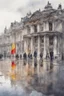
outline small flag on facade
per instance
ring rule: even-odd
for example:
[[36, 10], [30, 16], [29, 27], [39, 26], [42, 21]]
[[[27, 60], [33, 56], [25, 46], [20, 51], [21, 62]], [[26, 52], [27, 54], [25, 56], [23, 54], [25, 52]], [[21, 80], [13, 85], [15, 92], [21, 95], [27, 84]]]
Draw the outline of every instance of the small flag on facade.
[[15, 54], [16, 52], [16, 46], [14, 42], [12, 45], [11, 54]]
[[12, 61], [11, 67], [13, 71], [16, 67], [16, 65], [14, 61]]

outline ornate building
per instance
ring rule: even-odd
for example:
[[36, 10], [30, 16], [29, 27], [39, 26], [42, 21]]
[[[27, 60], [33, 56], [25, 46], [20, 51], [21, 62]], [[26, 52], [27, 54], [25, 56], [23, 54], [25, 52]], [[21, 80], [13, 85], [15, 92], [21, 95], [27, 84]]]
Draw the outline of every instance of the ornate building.
[[16, 44], [16, 53], [19, 54], [23, 55], [24, 53], [28, 54], [28, 53], [32, 54], [33, 57], [35, 51], [37, 54], [37, 58], [40, 58], [40, 54], [41, 55], [43, 59], [54, 57], [52, 58], [56, 59], [54, 58], [59, 58], [61, 59], [64, 54], [64, 41], [63, 43], [64, 39], [64, 8], [63, 10], [61, 5], [60, 3], [57, 9], [52, 9], [54, 8], [50, 5], [52, 4], [48, 2], [46, 6], [45, 6], [43, 11], [39, 10], [38, 10], [32, 14], [31, 13], [27, 14], [27, 16], [23, 18], [21, 18], [21, 22], [17, 22], [11, 23], [11, 25], [9, 29], [5, 28], [4, 32], [5, 33], [0, 36], [0, 53], [2, 53], [7, 56], [10, 55], [11, 46], [12, 42], [15, 42]]

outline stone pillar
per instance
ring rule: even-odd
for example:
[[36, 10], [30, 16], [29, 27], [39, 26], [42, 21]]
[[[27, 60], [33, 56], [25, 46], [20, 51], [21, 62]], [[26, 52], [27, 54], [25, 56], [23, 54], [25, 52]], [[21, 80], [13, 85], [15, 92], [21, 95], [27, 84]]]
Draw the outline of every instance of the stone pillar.
[[[48, 62], [46, 68], [47, 66], [47, 70], [50, 70], [50, 55], [49, 44], [49, 36], [47, 36], [46, 39], [46, 46], [47, 44], [46, 48], [47, 54], [46, 52], [47, 57], [48, 58], [46, 58]], [[45, 66], [45, 65], [44, 64], [44, 66]]]
[[47, 52], [47, 56], [50, 57], [49, 46], [49, 36], [46, 37], [47, 41], [46, 40], [47, 44], [46, 43], [47, 47], [46, 46], [47, 50], [46, 48]]
[[24, 47], [24, 41], [21, 41], [21, 47], [22, 59], [23, 59]]
[[43, 31], [45, 31], [45, 22], [43, 22]]
[[60, 57], [60, 50], [61, 52], [60, 47], [60, 38], [58, 36], [58, 57]]
[[44, 48], [43, 55], [43, 59], [47, 58], [46, 57], [46, 51], [47, 53], [46, 46], [47, 48], [46, 44], [47, 44], [46, 40], [46, 36], [44, 36]]
[[32, 66], [34, 69], [34, 41], [33, 43], [34, 39], [35, 38], [31, 37], [31, 48], [32, 60]]
[[40, 24], [38, 24], [37, 27], [37, 32], [40, 32]]
[[24, 44], [25, 42], [24, 47], [24, 52], [26, 52], [27, 57], [26, 64], [30, 63], [29, 62], [28, 55], [29, 52], [28, 47], [28, 42], [29, 44], [28, 40], [30, 39], [26, 38], [25, 39]]
[[34, 31], [34, 29], [32, 25], [31, 27], [31, 33], [35, 32]]
[[33, 51], [34, 47], [33, 42], [34, 38], [32, 36], [31, 38], [31, 53], [33, 56], [33, 52], [35, 51]]
[[40, 36], [38, 36], [38, 59], [40, 59]]
[[53, 22], [53, 32], [55, 29], [55, 22]]
[[46, 22], [46, 31], [49, 31], [49, 22]]
[[54, 54], [54, 58], [57, 57], [57, 46], [58, 48], [57, 43], [58, 43], [57, 40], [57, 36], [54, 36], [54, 49], [53, 50]]
[[63, 49], [61, 48], [64, 48], [60, 46], [62, 46], [62, 40], [60, 35], [58, 38], [58, 57], [60, 61], [62, 59], [62, 55]]
[[27, 52], [27, 42], [25, 38], [24, 41], [24, 52]]
[[38, 51], [37, 62], [37, 72], [39, 76], [39, 69], [40, 61], [39, 63], [40, 59], [40, 36], [38, 36]]

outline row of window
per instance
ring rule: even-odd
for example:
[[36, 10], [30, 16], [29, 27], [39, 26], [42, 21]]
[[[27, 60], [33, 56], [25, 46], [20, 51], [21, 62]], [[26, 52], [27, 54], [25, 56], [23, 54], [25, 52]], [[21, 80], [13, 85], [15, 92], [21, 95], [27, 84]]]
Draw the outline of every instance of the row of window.
[[[49, 36], [49, 43], [50, 45], [53, 45], [53, 36]], [[42, 45], [44, 43], [44, 36], [42, 36], [40, 37], [40, 41]], [[36, 37], [34, 37], [34, 42], [36, 44], [38, 43], [38, 37], [36, 36]], [[29, 42], [29, 45], [30, 45], [30, 42]], [[29, 40], [30, 41], [30, 40]]]
[[[41, 39], [41, 43], [45, 42], [44, 41], [44, 37], [42, 35]], [[38, 39], [36, 36], [34, 39], [35, 43], [37, 43]]]
[[[38, 31], [37, 26], [38, 25], [34, 25], [32, 26], [35, 33]], [[40, 31], [43, 31], [43, 27], [44, 26], [40, 25]], [[27, 31], [30, 32], [31, 30], [29, 26], [27, 26]]]
[[[53, 36], [49, 36], [49, 44], [52, 45], [53, 45]], [[35, 44], [36, 43], [38, 42], [38, 38], [36, 36], [34, 39]], [[40, 40], [41, 40], [41, 43], [44, 43], [44, 37], [42, 36]]]
[[[33, 25], [33, 29], [35, 33], [38, 32], [37, 27], [37, 25]], [[52, 31], [52, 22], [49, 22], [49, 31]], [[40, 27], [40, 31], [43, 31], [43, 25], [38, 26]], [[31, 30], [29, 26], [27, 26], [27, 31], [30, 32]]]

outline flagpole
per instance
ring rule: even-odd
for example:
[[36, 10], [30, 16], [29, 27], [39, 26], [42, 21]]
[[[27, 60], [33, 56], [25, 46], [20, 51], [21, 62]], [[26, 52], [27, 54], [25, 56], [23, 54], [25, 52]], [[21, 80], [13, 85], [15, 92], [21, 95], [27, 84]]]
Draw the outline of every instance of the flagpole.
[[[15, 38], [14, 38], [14, 43], [15, 43], [15, 53], [14, 53], [14, 61], [16, 65], [15, 59], [16, 59], [15, 56], [16, 55], [16, 32], [14, 32], [14, 36]], [[15, 69], [15, 70], [17, 70]], [[15, 72], [17, 72], [15, 71]]]
[[16, 36], [14, 32], [13, 37], [13, 41], [11, 51], [11, 57], [12, 61], [11, 59], [12, 63], [11, 66], [13, 74], [14, 72], [15, 74], [16, 66], [15, 58], [16, 52]]
[[14, 59], [15, 62], [15, 58], [16, 48], [16, 34], [14, 32], [15, 37], [14, 35], [15, 39], [14, 37], [15, 48]]

